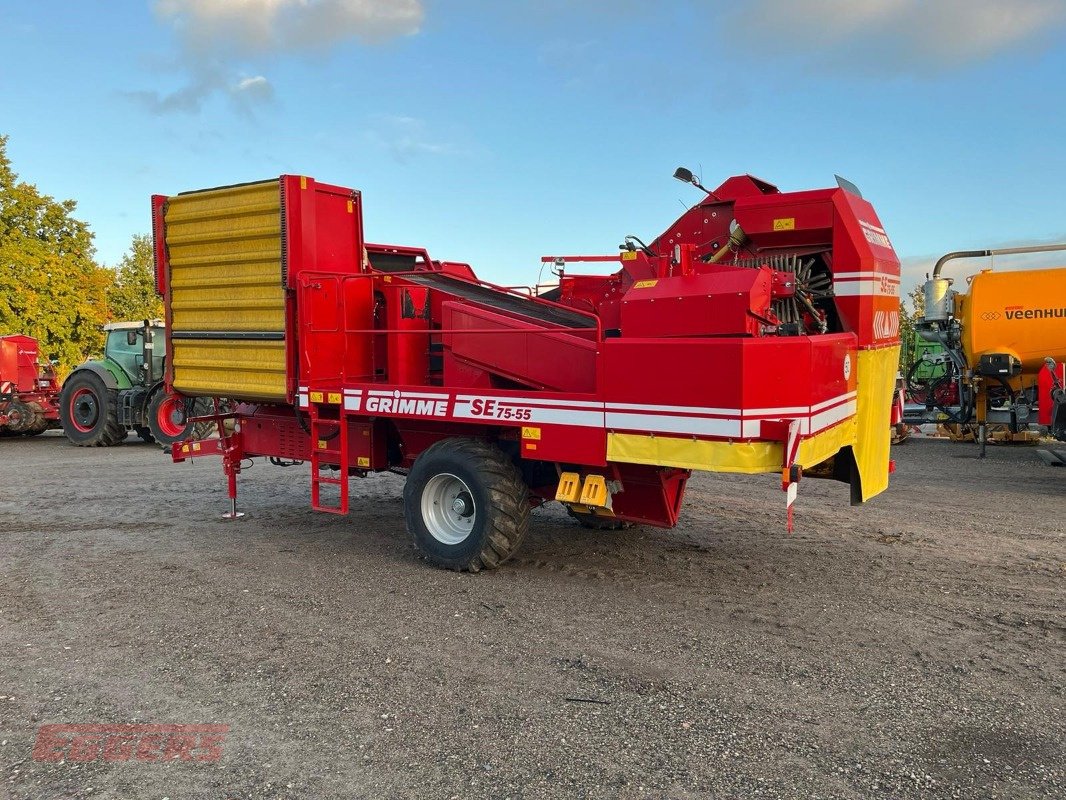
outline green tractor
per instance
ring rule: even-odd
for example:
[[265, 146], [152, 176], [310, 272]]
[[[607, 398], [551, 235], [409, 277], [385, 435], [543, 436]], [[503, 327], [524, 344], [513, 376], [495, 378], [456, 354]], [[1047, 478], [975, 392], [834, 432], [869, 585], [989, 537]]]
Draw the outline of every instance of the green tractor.
[[63, 430], [69, 440], [77, 446], [111, 446], [123, 442], [132, 429], [145, 442], [157, 441], [164, 449], [176, 442], [192, 438], [203, 438], [211, 429], [211, 423], [193, 424], [191, 418], [212, 413], [210, 401], [167, 393], [163, 383], [166, 353], [163, 322], [159, 319], [140, 322], [118, 322], [105, 325], [106, 341], [103, 359], [85, 361], [66, 377], [60, 397], [59, 410]]

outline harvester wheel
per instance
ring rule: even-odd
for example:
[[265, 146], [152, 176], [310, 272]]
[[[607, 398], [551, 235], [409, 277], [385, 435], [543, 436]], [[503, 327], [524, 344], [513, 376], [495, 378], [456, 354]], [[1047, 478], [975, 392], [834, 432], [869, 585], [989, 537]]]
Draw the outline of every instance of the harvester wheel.
[[567, 506], [567, 513], [584, 528], [596, 530], [623, 530], [632, 527], [632, 523], [612, 517], [597, 515], [575, 511]]
[[[148, 409], [148, 428], [151, 435], [160, 446], [166, 449], [176, 442], [192, 439], [201, 439], [209, 435], [213, 427], [213, 423], [202, 423], [194, 424], [190, 422], [190, 415], [186, 412], [188, 399], [181, 395], [169, 394], [160, 388], [151, 398]], [[191, 416], [198, 416], [211, 413], [210, 401], [205, 398], [197, 398], [194, 402]]]
[[111, 446], [122, 442], [126, 437], [126, 429], [118, 422], [118, 393], [108, 389], [97, 375], [86, 370], [79, 370], [65, 380], [61, 394], [59, 410], [63, 430], [68, 439], [77, 446]]
[[416, 547], [430, 562], [446, 568], [473, 572], [496, 568], [514, 554], [528, 529], [530, 516], [529, 491], [515, 465], [500, 449], [486, 442], [465, 438], [452, 438], [439, 441], [423, 452], [415, 461], [404, 486], [404, 503], [406, 524]]

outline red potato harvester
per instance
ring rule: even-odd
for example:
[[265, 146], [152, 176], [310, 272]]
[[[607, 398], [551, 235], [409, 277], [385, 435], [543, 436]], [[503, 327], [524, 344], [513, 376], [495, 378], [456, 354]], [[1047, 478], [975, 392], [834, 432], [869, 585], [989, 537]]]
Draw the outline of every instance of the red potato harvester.
[[[674, 176], [697, 185], [705, 197], [648, 244], [630, 235], [615, 256], [545, 257], [559, 277], [558, 286], [537, 296], [485, 282], [467, 264], [434, 260], [422, 248], [373, 244], [364, 241], [361, 193], [301, 176], [153, 198], [157, 283], [166, 305], [167, 388], [192, 397], [225, 397], [236, 403], [231, 412], [215, 411], [222, 438], [175, 445], [173, 460], [221, 455], [235, 517], [237, 476], [246, 459], [262, 455], [279, 465], [310, 462], [312, 508], [343, 515], [349, 508], [349, 476], [387, 470], [406, 474], [405, 517], [417, 548], [437, 565], [474, 571], [497, 566], [515, 553], [528, 526], [530, 507], [556, 499], [586, 527], [612, 528], [635, 522], [671, 528], [677, 521], [687, 480], [693, 470], [780, 475], [790, 521], [801, 477], [831, 478], [848, 484], [853, 505], [886, 490], [889, 472], [889, 425], [898, 357], [899, 262], [872, 206], [845, 180], [835, 188], [787, 193], [750, 175], [732, 177], [711, 192], [681, 168]], [[573, 261], [604, 262], [609, 275], [569, 274], [565, 268]]]

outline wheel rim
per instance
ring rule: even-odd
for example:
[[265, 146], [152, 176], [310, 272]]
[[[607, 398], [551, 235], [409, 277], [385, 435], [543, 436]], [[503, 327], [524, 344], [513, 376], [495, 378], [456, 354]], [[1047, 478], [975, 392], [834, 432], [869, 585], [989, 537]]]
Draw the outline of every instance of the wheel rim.
[[179, 437], [184, 433], [187, 423], [184, 404], [182, 400], [176, 396], [166, 396], [157, 408], [156, 420], [159, 430], [168, 437]]
[[80, 387], [72, 394], [69, 406], [71, 421], [75, 429], [83, 433], [91, 432], [98, 422], [100, 412], [98, 399], [92, 389], [87, 387]]
[[477, 513], [477, 509], [470, 489], [463, 480], [450, 473], [441, 473], [430, 479], [423, 490], [421, 498], [421, 513], [428, 532], [438, 541], [447, 545], [456, 545], [464, 541], [472, 532]]

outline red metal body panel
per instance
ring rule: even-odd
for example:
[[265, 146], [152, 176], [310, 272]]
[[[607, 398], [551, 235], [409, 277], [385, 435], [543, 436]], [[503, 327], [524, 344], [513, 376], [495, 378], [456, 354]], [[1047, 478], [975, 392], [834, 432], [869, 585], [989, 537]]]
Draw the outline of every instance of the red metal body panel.
[[21, 335], [0, 336], [0, 429], [7, 428], [19, 432], [27, 432], [33, 429], [44, 430], [39, 426], [54, 427], [58, 425], [58, 396], [60, 388], [53, 367], [49, 364], [40, 362], [38, 341], [32, 337]]
[[671, 280], [645, 281], [651, 285], [631, 287], [622, 300], [620, 327], [625, 337], [722, 336], [757, 336], [763, 326], [771, 324], [772, 270], [723, 267], [712, 272], [689, 276], [681, 283]]
[[12, 384], [15, 391], [22, 393], [32, 392], [38, 389], [38, 382], [40, 370], [38, 363], [39, 354], [37, 340], [28, 336], [16, 335], [0, 336], [0, 381]]
[[[689, 470], [610, 460], [612, 433], [679, 442], [769, 442], [783, 444], [785, 489], [800, 478], [795, 459], [802, 441], [856, 417], [857, 388], [852, 364], [857, 350], [897, 344], [899, 264], [870, 204], [841, 188], [787, 194], [752, 176], [731, 177], [648, 244], [611, 256], [545, 258], [560, 268], [560, 288], [545, 300], [477, 280], [467, 264], [433, 261], [423, 248], [363, 243], [358, 192], [283, 175], [290, 345], [293, 349], [293, 406], [240, 406], [240, 445], [227, 449], [229, 470], [240, 471], [237, 456], [263, 455], [335, 466], [352, 473], [409, 466], [424, 449], [445, 436], [475, 436], [495, 440], [519, 462], [606, 476], [624, 488], [614, 495], [614, 511], [620, 518], [674, 525]], [[565, 263], [589, 260], [618, 265], [610, 275], [567, 275]], [[530, 483], [539, 500], [551, 499], [554, 486]], [[175, 459], [198, 455], [182, 450]]]

